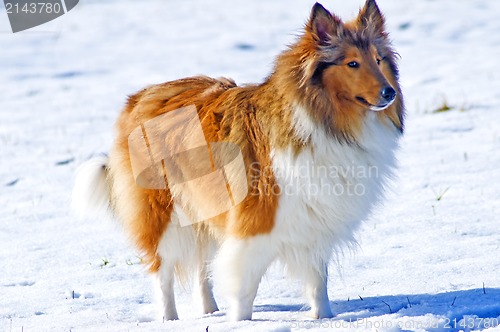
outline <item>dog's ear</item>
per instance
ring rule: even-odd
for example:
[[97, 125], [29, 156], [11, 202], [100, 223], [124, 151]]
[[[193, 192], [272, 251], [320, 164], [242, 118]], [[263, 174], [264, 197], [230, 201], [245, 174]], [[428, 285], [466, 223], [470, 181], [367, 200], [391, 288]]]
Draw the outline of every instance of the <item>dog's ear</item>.
[[363, 30], [367, 29], [379, 35], [385, 35], [385, 19], [383, 15], [377, 5], [375, 0], [367, 0], [364, 6], [360, 11], [357, 18], [357, 24], [360, 29]]
[[341, 29], [342, 23], [340, 19], [334, 15], [333, 15], [320, 4], [316, 2], [312, 9], [311, 14], [308, 25], [309, 30], [311, 31], [316, 41], [321, 45], [328, 45], [332, 39], [338, 35], [339, 29]]

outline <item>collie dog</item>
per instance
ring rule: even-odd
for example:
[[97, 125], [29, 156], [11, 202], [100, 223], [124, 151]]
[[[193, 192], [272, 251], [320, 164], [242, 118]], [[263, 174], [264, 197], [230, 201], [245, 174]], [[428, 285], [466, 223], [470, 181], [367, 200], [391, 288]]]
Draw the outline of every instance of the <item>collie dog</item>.
[[[165, 320], [178, 319], [174, 295], [174, 280], [193, 274], [203, 313], [219, 311], [212, 290], [212, 280], [228, 300], [228, 319], [233, 320], [251, 320], [254, 300], [261, 278], [274, 260], [282, 262], [288, 274], [304, 282], [313, 318], [333, 317], [327, 292], [328, 266], [332, 256], [341, 251], [343, 246], [355, 244], [353, 233], [380, 200], [396, 165], [394, 154], [403, 131], [404, 107], [398, 76], [396, 57], [385, 28], [385, 20], [374, 0], [368, 0], [353, 21], [345, 22], [316, 2], [301, 37], [277, 57], [273, 71], [262, 84], [239, 86], [226, 78], [193, 77], [151, 86], [130, 97], [116, 124], [116, 139], [109, 156], [87, 162], [77, 176], [73, 196], [74, 206], [81, 212], [104, 207], [122, 222], [157, 281], [163, 302], [162, 315]], [[228, 145], [217, 152], [217, 143]], [[229, 195], [221, 195], [221, 182], [223, 188]], [[218, 180], [206, 178], [218, 174]], [[178, 138], [168, 140], [170, 133]]]

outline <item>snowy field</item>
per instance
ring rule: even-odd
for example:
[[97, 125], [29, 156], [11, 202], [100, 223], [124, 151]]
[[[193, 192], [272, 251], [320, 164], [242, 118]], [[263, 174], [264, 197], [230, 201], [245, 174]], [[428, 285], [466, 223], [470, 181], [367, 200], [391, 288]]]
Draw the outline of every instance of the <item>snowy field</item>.
[[[308, 320], [300, 283], [287, 280], [279, 266], [272, 266], [262, 281], [255, 303], [254, 321], [226, 323], [227, 303], [218, 296], [221, 312], [201, 317], [191, 299], [190, 289], [177, 288], [180, 322], [156, 321], [156, 306], [149, 276], [119, 225], [109, 220], [77, 219], [69, 209], [74, 171], [85, 159], [109, 150], [113, 136], [112, 127], [127, 96], [146, 85], [197, 74], [232, 77], [239, 83], [261, 81], [271, 70], [274, 57], [299, 33], [314, 1], [259, 0], [107, 1], [88, 0], [54, 22], [12, 35], [4, 8], [0, 9], [0, 194], [0, 331], [321, 331], [329, 329], [378, 331], [486, 329], [499, 331], [500, 309], [500, 56], [500, 0], [378, 0], [395, 46], [400, 54], [401, 80], [407, 103], [407, 130], [401, 145], [399, 177], [386, 203], [366, 222], [358, 234], [360, 245], [356, 253], [347, 253], [332, 270], [329, 287], [331, 306], [337, 317], [323, 321]], [[363, 1], [324, 0], [324, 6], [345, 18], [352, 18]]]

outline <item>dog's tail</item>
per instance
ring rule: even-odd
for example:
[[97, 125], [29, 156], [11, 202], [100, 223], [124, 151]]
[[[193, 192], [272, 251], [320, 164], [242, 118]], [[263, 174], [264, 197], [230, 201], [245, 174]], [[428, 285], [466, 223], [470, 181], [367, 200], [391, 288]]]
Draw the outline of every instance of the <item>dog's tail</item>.
[[78, 168], [72, 194], [72, 209], [80, 216], [108, 216], [112, 215], [111, 206], [111, 191], [110, 180], [108, 172], [108, 157], [104, 155], [89, 160], [84, 163]]

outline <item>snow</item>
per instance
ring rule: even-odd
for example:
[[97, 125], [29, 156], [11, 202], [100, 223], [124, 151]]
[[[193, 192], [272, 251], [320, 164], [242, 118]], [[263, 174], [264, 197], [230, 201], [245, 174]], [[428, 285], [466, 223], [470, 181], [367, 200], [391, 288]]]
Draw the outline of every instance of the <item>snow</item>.
[[[261, 81], [271, 70], [274, 57], [299, 33], [314, 1], [185, 0], [181, 2], [153, 1], [81, 1], [71, 12], [45, 25], [12, 35], [4, 9], [0, 10], [0, 81], [3, 86], [0, 101], [0, 331], [206, 331], [278, 331], [303, 330], [318, 331], [333, 327], [342, 330], [499, 330], [500, 310], [500, 218], [500, 71], [496, 70], [500, 57], [500, 2], [488, 0], [429, 0], [415, 1], [381, 0], [377, 2], [386, 16], [388, 29], [400, 56], [401, 79], [408, 109], [406, 132], [399, 151], [400, 171], [386, 203], [366, 222], [358, 234], [360, 249], [339, 259], [339, 267], [332, 266], [329, 294], [335, 319], [323, 321], [309, 320], [305, 314], [307, 308], [300, 283], [286, 279], [280, 266], [272, 266], [262, 282], [255, 303], [254, 320], [236, 323], [225, 322], [226, 303], [218, 296], [221, 312], [201, 317], [191, 299], [190, 287], [177, 286], [179, 322], [158, 322], [152, 284], [136, 252], [117, 223], [100, 219], [78, 219], [68, 207], [74, 172], [84, 160], [109, 150], [113, 137], [113, 124], [128, 95], [147, 85], [197, 74], [232, 77], [239, 83]], [[323, 4], [344, 18], [351, 18], [363, 1], [332, 1]], [[435, 113], [445, 102], [452, 110]]]

